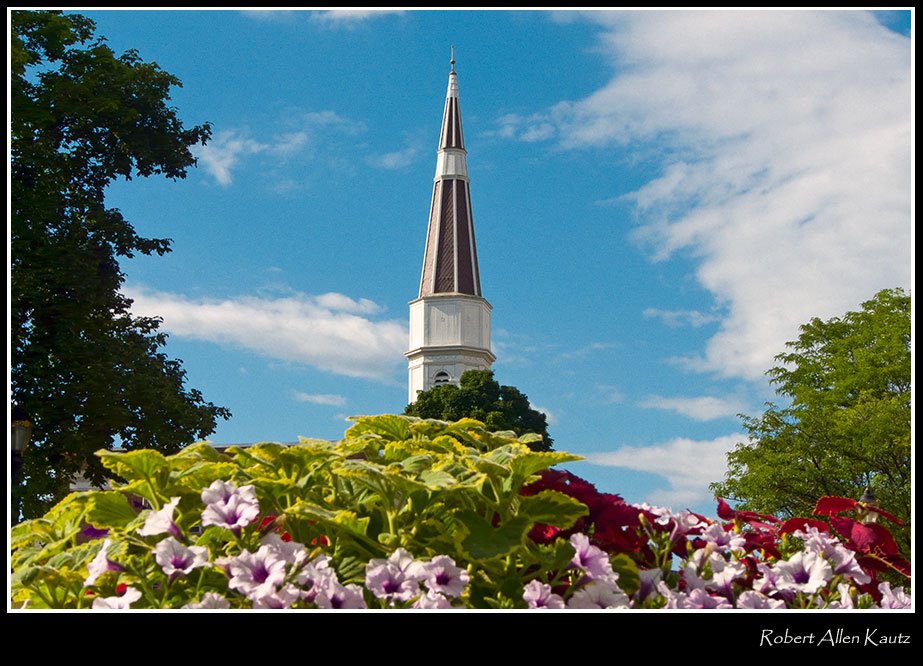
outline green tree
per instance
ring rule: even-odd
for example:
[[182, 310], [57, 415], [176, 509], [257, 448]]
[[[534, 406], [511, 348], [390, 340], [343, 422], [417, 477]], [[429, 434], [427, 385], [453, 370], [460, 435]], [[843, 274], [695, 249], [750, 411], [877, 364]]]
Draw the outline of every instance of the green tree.
[[781, 407], [768, 402], [766, 412], [760, 417], [742, 417], [750, 439], [728, 454], [729, 468], [724, 481], [710, 485], [716, 494], [742, 502], [743, 508], [786, 516], [809, 515], [819, 497], [829, 495], [859, 498], [868, 485], [881, 507], [906, 521], [894, 534], [905, 550], [910, 549], [911, 415], [910, 296], [899, 289], [881, 291], [858, 311], [825, 321], [816, 318], [801, 327], [799, 339], [786, 344], [790, 351], [775, 357], [780, 364], [767, 372], [779, 395], [785, 398], [789, 406]]
[[543, 439], [530, 445], [535, 451], [552, 451], [553, 439], [548, 435], [546, 414], [532, 409], [527, 396], [514, 387], [502, 386], [496, 381], [491, 370], [468, 370], [461, 375], [458, 386], [451, 384], [442, 385], [419, 393], [416, 401], [405, 408], [404, 414], [418, 417], [454, 421], [467, 417], [481, 421], [492, 431], [512, 431], [519, 435], [529, 433], [540, 434]]
[[144, 63], [134, 50], [116, 57], [87, 17], [51, 11], [12, 11], [11, 16], [11, 390], [13, 403], [25, 411], [34, 425], [33, 443], [24, 460], [25, 487], [14, 490], [27, 516], [38, 515], [65, 492], [74, 474], [83, 471], [90, 480], [100, 480], [104, 472], [93, 452], [116, 443], [127, 449], [150, 448], [171, 452], [213, 431], [218, 417], [227, 418], [230, 412], [205, 401], [198, 391], [184, 388], [185, 374], [179, 363], [158, 351], [166, 341], [157, 319], [130, 316], [131, 301], [118, 291], [124, 279], [118, 259], [140, 253], [162, 255], [170, 250], [170, 239], [141, 239], [117, 209], [105, 207], [104, 189], [116, 179], [159, 174], [172, 179], [183, 178], [195, 161], [188, 147], [206, 141], [211, 131], [207, 124], [186, 129], [168, 104], [170, 88], [181, 83], [154, 63]]

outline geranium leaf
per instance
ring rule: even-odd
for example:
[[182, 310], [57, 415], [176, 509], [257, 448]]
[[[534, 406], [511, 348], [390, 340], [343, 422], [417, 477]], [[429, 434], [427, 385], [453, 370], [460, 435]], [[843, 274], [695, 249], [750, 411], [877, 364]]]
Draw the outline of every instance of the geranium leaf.
[[322, 507], [300, 500], [287, 509], [285, 513], [314, 520], [327, 521], [331, 521], [335, 518], [336, 513]]
[[519, 514], [527, 517], [534, 523], [541, 523], [564, 529], [570, 527], [580, 517], [589, 514], [586, 506], [572, 497], [553, 490], [545, 490], [533, 495], [520, 498]]
[[96, 493], [89, 498], [88, 502], [87, 521], [96, 528], [118, 528], [126, 526], [138, 518], [138, 513], [130, 504], [126, 496], [120, 492], [108, 491]]
[[509, 462], [511, 468], [516, 477], [523, 480], [522, 482], [538, 472], [562, 463], [582, 460], [582, 457], [567, 453], [561, 452], [531, 452], [516, 457]]
[[359, 437], [363, 435], [376, 435], [386, 439], [395, 441], [411, 439], [412, 435], [408, 417], [393, 415], [379, 415], [373, 416], [351, 417], [357, 422], [344, 433], [347, 439]]
[[626, 553], [621, 553], [614, 557], [610, 556], [610, 563], [614, 572], [618, 574], [618, 584], [625, 593], [631, 596], [640, 588], [640, 578], [637, 565]]
[[531, 523], [529, 519], [523, 516], [518, 516], [506, 522], [495, 528], [479, 515], [473, 512], [461, 512], [455, 515], [466, 529], [467, 533], [461, 544], [464, 550], [476, 559], [489, 559], [506, 555], [522, 544], [526, 533]]
[[142, 450], [123, 452], [115, 452], [102, 450], [95, 452], [105, 467], [128, 480], [136, 480], [152, 478], [159, 472], [169, 468], [167, 460], [160, 452], [152, 450]]

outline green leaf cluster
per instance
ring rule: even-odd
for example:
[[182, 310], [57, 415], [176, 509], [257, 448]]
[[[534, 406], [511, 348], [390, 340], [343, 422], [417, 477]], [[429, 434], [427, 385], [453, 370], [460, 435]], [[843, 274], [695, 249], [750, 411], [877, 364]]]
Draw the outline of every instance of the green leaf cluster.
[[[131, 580], [143, 590], [146, 606], [176, 608], [192, 598], [211, 578], [225, 575], [216, 566], [199, 573], [201, 580], [166, 580], [149, 553], [160, 537], [141, 538], [137, 533], [147, 513], [138, 511], [138, 500], [156, 510], [174, 498], [181, 498], [173, 519], [183, 534], [209, 549], [211, 560], [247, 549], [255, 552], [268, 529], [288, 533], [293, 540], [329, 554], [343, 583], [363, 583], [365, 563], [402, 547], [419, 559], [447, 554], [471, 574], [467, 603], [475, 607], [522, 605], [522, 584], [535, 577], [547, 582], [566, 575], [566, 565], [575, 552], [566, 540], [542, 547], [526, 537], [537, 522], [567, 529], [588, 510], [581, 502], [550, 489], [524, 497], [518, 491], [548, 467], [580, 458], [563, 452], [535, 452], [527, 446], [530, 438], [491, 432], [482, 424], [469, 418], [453, 423], [405, 416], [383, 415], [357, 418], [339, 442], [305, 439], [290, 447], [268, 442], [218, 451], [201, 442], [168, 457], [152, 449], [127, 452], [99, 451], [98, 456], [112, 478], [109, 490], [71, 494], [44, 517], [16, 526], [13, 543], [14, 601], [35, 606], [70, 607], [83, 605], [85, 569], [100, 547], [88, 548], [81, 535], [82, 527], [107, 528], [125, 569], [119, 580]], [[254, 487], [266, 525], [253, 524], [237, 535], [216, 527], [201, 528], [201, 491], [217, 479]], [[99, 595], [108, 594], [116, 576], [103, 575], [95, 589]], [[48, 573], [53, 560], [57, 569], [53, 576]]]

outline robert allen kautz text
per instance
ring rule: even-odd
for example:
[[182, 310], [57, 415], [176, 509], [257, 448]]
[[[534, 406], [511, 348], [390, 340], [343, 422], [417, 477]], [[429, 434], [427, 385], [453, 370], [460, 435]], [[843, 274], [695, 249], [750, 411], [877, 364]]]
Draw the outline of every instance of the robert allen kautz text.
[[867, 628], [859, 632], [852, 630], [848, 631], [842, 628], [832, 628], [822, 632], [818, 631], [800, 633], [791, 631], [787, 628], [782, 632], [771, 629], [761, 629], [759, 647], [792, 646], [831, 646], [846, 645], [870, 647], [910, 644], [910, 635], [905, 633], [888, 633], [876, 628]]

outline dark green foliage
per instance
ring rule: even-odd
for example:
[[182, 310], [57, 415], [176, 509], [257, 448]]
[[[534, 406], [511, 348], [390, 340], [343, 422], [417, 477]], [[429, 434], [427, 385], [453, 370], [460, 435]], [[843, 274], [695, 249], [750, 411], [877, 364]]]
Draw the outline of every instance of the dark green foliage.
[[868, 484], [881, 507], [903, 519], [906, 526], [894, 530], [897, 541], [907, 553], [910, 541], [911, 415], [910, 296], [899, 289], [881, 291], [859, 311], [825, 321], [816, 318], [801, 327], [799, 340], [787, 344], [789, 351], [775, 357], [781, 364], [768, 371], [772, 385], [790, 404], [786, 408], [770, 404], [763, 416], [742, 419], [751, 439], [728, 454], [729, 468], [725, 481], [710, 486], [719, 495], [741, 501], [744, 508], [783, 515], [809, 515], [820, 496], [844, 496], [858, 499]]
[[548, 435], [546, 415], [532, 409], [527, 396], [514, 387], [502, 386], [494, 380], [493, 372], [489, 370], [471, 370], [463, 373], [459, 379], [460, 386], [449, 384], [435, 387], [419, 394], [416, 401], [405, 408], [406, 415], [450, 421], [455, 421], [465, 418], [473, 418], [485, 424], [489, 430], [496, 431], [510, 430], [519, 435], [533, 433], [543, 436], [541, 441], [530, 444], [534, 451], [552, 451], [553, 439]]
[[32, 446], [25, 456], [26, 487], [20, 490], [26, 515], [39, 515], [57, 498], [61, 498], [74, 474], [84, 469], [91, 481], [101, 478], [102, 469], [92, 452], [118, 441], [126, 448], [153, 448], [171, 452], [213, 431], [218, 417], [227, 418], [230, 412], [203, 401], [200, 392], [184, 388], [185, 374], [180, 365], [159, 352], [165, 341], [157, 319], [130, 316], [131, 301], [118, 292], [124, 279], [118, 257], [169, 252], [170, 240], [140, 238], [118, 210], [105, 207], [104, 189], [116, 179], [160, 174], [172, 179], [183, 178], [194, 160], [188, 148], [210, 137], [208, 124], [185, 129], [168, 103], [170, 88], [181, 83], [155, 64], [143, 62], [133, 50], [118, 56], [94, 32], [95, 24], [85, 17], [48, 11], [12, 11], [11, 16], [11, 366], [13, 402], [23, 408], [35, 426]]

